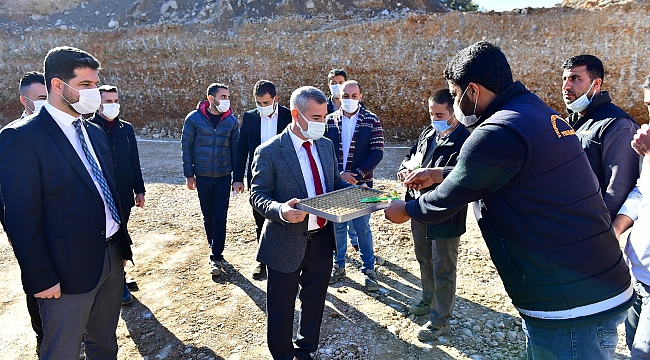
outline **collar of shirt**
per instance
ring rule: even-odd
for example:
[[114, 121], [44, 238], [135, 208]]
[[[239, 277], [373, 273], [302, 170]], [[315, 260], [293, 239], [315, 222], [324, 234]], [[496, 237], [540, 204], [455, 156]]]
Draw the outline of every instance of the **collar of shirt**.
[[303, 144], [306, 140], [307, 141], [311, 143], [313, 149], [314, 141], [310, 139], [304, 140], [300, 139], [294, 132], [289, 129], [288, 132], [292, 141], [296, 154], [302, 147], [303, 149]]
[[356, 122], [358, 119], [359, 112], [357, 109], [357, 112], [349, 118], [344, 115], [342, 111], [342, 119], [343, 122], [347, 121], [352, 122], [352, 121]]
[[59, 123], [67, 127], [71, 126], [73, 122], [80, 117], [75, 117], [58, 109], [48, 102], [47, 102], [42, 106], [47, 109], [48, 113]]
[[263, 116], [262, 117], [260, 113], [260, 116], [262, 121], [269, 121], [276, 120], [278, 116], [278, 112], [277, 108], [276, 111], [269, 117]]

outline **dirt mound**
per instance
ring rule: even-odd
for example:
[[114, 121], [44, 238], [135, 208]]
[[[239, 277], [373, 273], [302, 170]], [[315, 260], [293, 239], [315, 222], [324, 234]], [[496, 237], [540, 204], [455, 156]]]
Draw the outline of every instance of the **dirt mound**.
[[162, 23], [193, 24], [210, 24], [219, 29], [226, 30], [237, 24], [275, 19], [280, 17], [323, 18], [328, 20], [339, 19], [363, 19], [380, 15], [409, 12], [424, 13], [444, 12], [448, 9], [437, 0], [402, 0], [398, 2], [385, 0], [270, 0], [201, 0], [197, 2], [188, 0], [93, 0], [89, 1], [79, 0], [15, 0], [0, 9], [0, 20], [16, 22], [35, 27], [60, 27], [84, 29], [96, 29], [119, 28]]
[[583, 9], [592, 9], [605, 8], [610, 6], [627, 4], [630, 3], [648, 3], [648, 0], [564, 0], [561, 5], [565, 7], [579, 8]]

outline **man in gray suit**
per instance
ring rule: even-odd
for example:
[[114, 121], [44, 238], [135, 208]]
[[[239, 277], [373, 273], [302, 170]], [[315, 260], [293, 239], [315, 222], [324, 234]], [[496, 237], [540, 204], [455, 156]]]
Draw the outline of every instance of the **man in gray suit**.
[[[321, 91], [310, 86], [295, 89], [290, 100], [292, 123], [280, 134], [256, 148], [252, 166], [251, 205], [266, 218], [261, 234], [257, 260], [268, 266], [267, 299], [267, 340], [271, 354], [275, 360], [312, 359], [310, 353], [317, 350], [324, 305], [332, 264], [331, 255], [335, 247], [333, 225], [323, 219], [293, 208], [302, 199], [350, 186], [340, 178], [334, 147], [331, 141], [322, 137], [325, 131], [327, 108], [327, 99]], [[295, 299], [300, 285], [301, 312], [300, 322], [294, 348], [292, 333]]]

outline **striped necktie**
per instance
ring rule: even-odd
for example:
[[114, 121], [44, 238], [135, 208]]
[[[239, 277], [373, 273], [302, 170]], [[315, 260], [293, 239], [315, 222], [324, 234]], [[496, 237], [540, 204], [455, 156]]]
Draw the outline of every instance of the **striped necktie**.
[[119, 224], [121, 223], [116, 206], [111, 193], [109, 187], [103, 174], [97, 163], [91, 153], [85, 140], [85, 137], [81, 128], [81, 120], [77, 119], [73, 123], [79, 140], [81, 144], [86, 158], [91, 167], [94, 176], [102, 191], [105, 200], [109, 208], [112, 217], [115, 222]]

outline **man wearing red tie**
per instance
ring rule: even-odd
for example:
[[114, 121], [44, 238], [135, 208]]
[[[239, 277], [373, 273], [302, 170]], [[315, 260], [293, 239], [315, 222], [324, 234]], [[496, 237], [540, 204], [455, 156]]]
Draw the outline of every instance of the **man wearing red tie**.
[[[335, 247], [333, 226], [329, 221], [293, 208], [300, 200], [350, 186], [340, 178], [334, 147], [331, 141], [322, 137], [325, 131], [327, 108], [327, 99], [321, 91], [310, 86], [295, 89], [290, 100], [292, 122], [284, 131], [256, 149], [252, 168], [251, 205], [266, 218], [260, 239], [257, 261], [266, 264], [268, 269], [267, 294], [267, 340], [271, 354], [275, 360], [312, 359], [311, 354], [317, 350], [325, 299], [332, 265], [331, 254]], [[292, 341], [292, 329], [296, 294], [300, 285], [301, 310], [300, 321], [295, 345]]]

